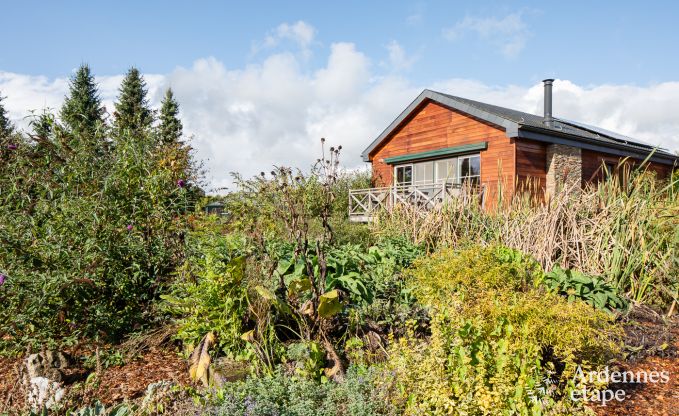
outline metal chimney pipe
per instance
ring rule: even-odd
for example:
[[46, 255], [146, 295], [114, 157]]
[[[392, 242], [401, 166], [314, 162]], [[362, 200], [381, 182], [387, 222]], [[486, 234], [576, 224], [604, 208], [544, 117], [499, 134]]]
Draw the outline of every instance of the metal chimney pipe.
[[544, 87], [544, 108], [543, 123], [547, 126], [553, 126], [552, 105], [552, 87], [554, 79], [543, 79]]

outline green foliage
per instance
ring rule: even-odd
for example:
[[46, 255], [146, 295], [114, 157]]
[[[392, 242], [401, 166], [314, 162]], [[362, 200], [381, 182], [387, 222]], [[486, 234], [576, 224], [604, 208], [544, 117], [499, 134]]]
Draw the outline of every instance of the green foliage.
[[114, 125], [118, 131], [123, 131], [128, 130], [134, 133], [139, 132], [149, 127], [153, 121], [153, 113], [148, 104], [146, 83], [140, 72], [137, 68], [131, 67], [122, 82], [120, 89], [120, 94], [115, 105], [115, 110], [114, 114], [115, 118]]
[[101, 402], [97, 401], [91, 406], [84, 407], [72, 412], [66, 413], [70, 416], [126, 416], [134, 414], [132, 410], [127, 404], [119, 404], [107, 409]]
[[302, 377], [317, 380], [326, 379], [323, 375], [323, 370], [325, 366], [325, 353], [322, 347], [317, 342], [296, 342], [287, 346], [286, 358], [295, 364], [295, 374]]
[[103, 115], [105, 110], [101, 103], [94, 77], [87, 64], [83, 64], [78, 69], [70, 81], [69, 92], [64, 102], [60, 113], [60, 117], [66, 128], [77, 135], [93, 136], [98, 129], [102, 129], [104, 124]]
[[116, 349], [105, 349], [99, 351], [99, 358], [96, 353], [85, 357], [83, 364], [84, 367], [89, 370], [93, 370], [97, 368], [97, 360], [102, 368], [106, 368], [118, 366], [121, 366], [125, 364], [125, 359], [124, 355], [120, 350]]
[[652, 170], [641, 166], [621, 181], [617, 177], [573, 193], [567, 187], [550, 196], [548, 204], [536, 204], [532, 194], [516, 194], [511, 199], [497, 202], [500, 209], [489, 212], [481, 208], [479, 204], [457, 199], [424, 213], [416, 207], [402, 205], [389, 212], [383, 212], [371, 228], [378, 235], [401, 236], [432, 249], [438, 247], [463, 247], [469, 243], [498, 244], [519, 249], [531, 255], [548, 271], [556, 264], [591, 275], [598, 276], [632, 300], [668, 308], [676, 300], [679, 289], [679, 215], [679, 178], [675, 173], [669, 182], [658, 179]]
[[159, 134], [161, 143], [167, 144], [178, 143], [182, 135], [182, 131], [183, 127], [181, 122], [178, 117], [179, 111], [179, 105], [174, 97], [172, 90], [168, 88], [162, 101], [161, 106], [159, 119], [160, 123], [159, 128]]
[[11, 135], [14, 131], [13, 125], [9, 119], [8, 113], [3, 104], [2, 103], [5, 97], [0, 94], [0, 139], [6, 138]]
[[[195, 177], [186, 148], [173, 150], [188, 163], [180, 164], [163, 163], [166, 150], [154, 146], [153, 131], [119, 132], [120, 140], [114, 148], [92, 146], [92, 138], [83, 131], [70, 131], [57, 123], [53, 115], [45, 113], [34, 122], [39, 134], [33, 137], [17, 137], [17, 149], [10, 154], [0, 153], [3, 162], [0, 168], [0, 271], [8, 277], [0, 289], [0, 299], [6, 314], [13, 319], [0, 321], [0, 350], [22, 348], [28, 344], [37, 347], [56, 339], [69, 343], [83, 336], [115, 341], [127, 333], [138, 329], [152, 320], [152, 306], [174, 270], [183, 260], [186, 211], [189, 207], [187, 187], [178, 186], [178, 176], [188, 182]], [[110, 130], [105, 127], [97, 133], [101, 139], [108, 137]]]
[[565, 270], [556, 265], [551, 271], [545, 274], [545, 283], [547, 287], [568, 298], [569, 302], [577, 299], [581, 300], [598, 309], [608, 311], [621, 311], [627, 308], [628, 304], [626, 300], [618, 295], [616, 289], [605, 282], [602, 278], [585, 274], [575, 270]]
[[164, 299], [163, 309], [177, 318], [178, 329], [177, 336], [189, 350], [193, 349], [208, 332], [213, 332], [217, 339], [217, 345], [221, 353], [233, 358], [241, 357], [247, 348], [245, 342], [241, 339], [247, 314], [248, 305], [245, 275], [247, 248], [243, 239], [236, 235], [225, 235], [220, 232], [219, 219], [215, 216], [204, 216], [193, 222], [193, 229], [187, 236], [190, 252], [185, 263], [179, 270], [177, 278], [169, 289], [169, 294], [160, 296]]
[[[565, 299], [541, 289], [542, 271], [531, 258], [500, 247], [472, 247], [459, 251], [446, 249], [417, 261], [409, 273], [416, 297], [431, 309], [431, 336], [428, 341], [416, 338], [412, 332], [392, 345], [387, 368], [396, 373], [397, 387], [402, 393], [394, 398], [395, 403], [403, 407], [406, 414], [447, 414], [453, 410], [470, 414], [572, 414], [578, 412], [578, 404], [567, 398], [567, 392], [574, 388], [572, 377], [578, 365], [588, 368], [604, 364], [618, 352], [619, 329], [613, 324], [610, 316], [578, 301], [569, 303]], [[540, 388], [546, 376], [554, 379], [554, 389], [547, 396]]]
[[[386, 240], [366, 249], [357, 244], [346, 244], [334, 247], [329, 250], [325, 259], [327, 268], [326, 287], [327, 291], [339, 289], [348, 294], [353, 305], [366, 305], [372, 303], [375, 296], [387, 295], [386, 280], [392, 277], [401, 269], [409, 266], [421, 253], [419, 248], [403, 240]], [[286, 246], [279, 255], [279, 259], [275, 275], [283, 278], [291, 295], [296, 296], [302, 291], [309, 289], [305, 272], [304, 261], [295, 254], [292, 247]], [[318, 257], [312, 248], [307, 256], [318, 279], [319, 271]]]
[[397, 415], [396, 410], [385, 399], [387, 392], [375, 389], [375, 380], [384, 375], [380, 372], [372, 369], [352, 367], [348, 369], [345, 381], [340, 383], [328, 382], [322, 383], [304, 378], [289, 377], [278, 372], [271, 377], [251, 378], [241, 382], [228, 383], [219, 394], [221, 398], [216, 406], [205, 409], [206, 414], [229, 416], [251, 415], [266, 416], [282, 415], [297, 416], [325, 416], [329, 415], [348, 416]]

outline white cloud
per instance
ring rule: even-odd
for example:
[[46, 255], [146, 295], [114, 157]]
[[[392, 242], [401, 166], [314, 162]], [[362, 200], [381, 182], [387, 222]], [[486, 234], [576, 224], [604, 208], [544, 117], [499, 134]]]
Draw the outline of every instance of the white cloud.
[[413, 56], [409, 56], [401, 45], [397, 41], [393, 40], [386, 46], [389, 57], [389, 62], [385, 66], [393, 70], [397, 71], [410, 69], [417, 59], [417, 57]]
[[[367, 57], [352, 44], [338, 43], [331, 46], [325, 64], [315, 72], [306, 70], [298, 56], [286, 53], [272, 54], [259, 64], [231, 70], [215, 58], [199, 59], [190, 68], [179, 68], [166, 75], [146, 75], [152, 104], [157, 107], [165, 87], [172, 86], [181, 105], [180, 111], [186, 134], [193, 136], [192, 144], [208, 169], [210, 186], [214, 188], [231, 185], [230, 172], [236, 171], [248, 176], [270, 170], [273, 165], [307, 167], [320, 155], [319, 137], [326, 137], [331, 145], [343, 145], [342, 161], [349, 168], [362, 166], [359, 153], [426, 87], [460, 96], [539, 114], [542, 110], [542, 85], [538, 82], [531, 86], [491, 86], [478, 81], [462, 79], [447, 79], [427, 86], [417, 85], [402, 77], [380, 73]], [[617, 85], [581, 86], [566, 80], [556, 80], [554, 88], [554, 114], [558, 116], [596, 125], [674, 150], [679, 150], [679, 122], [673, 109], [679, 108], [679, 82], [668, 82], [645, 86]], [[0, 94], [7, 97], [4, 103], [17, 123], [25, 127], [24, 116], [31, 110], [48, 106], [58, 109], [67, 90], [67, 80], [0, 72]], [[97, 77], [104, 101], [110, 112], [122, 75]]]
[[255, 54], [265, 49], [278, 47], [284, 41], [290, 41], [297, 45], [306, 59], [311, 55], [311, 47], [314, 41], [316, 34], [316, 29], [311, 25], [301, 20], [294, 23], [283, 23], [268, 33], [262, 42], [253, 44], [252, 53]]
[[529, 32], [523, 20], [523, 14], [518, 12], [507, 15], [501, 18], [491, 17], [475, 17], [467, 16], [463, 19], [451, 27], [444, 29], [443, 33], [445, 38], [451, 41], [455, 41], [463, 37], [470, 32], [474, 33], [481, 38], [500, 48], [501, 53], [508, 58], [515, 58], [524, 49], [527, 40], [529, 36]]

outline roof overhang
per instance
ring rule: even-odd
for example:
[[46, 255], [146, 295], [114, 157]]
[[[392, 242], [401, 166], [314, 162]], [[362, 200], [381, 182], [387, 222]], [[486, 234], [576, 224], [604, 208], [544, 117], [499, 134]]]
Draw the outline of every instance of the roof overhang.
[[518, 132], [519, 124], [509, 120], [454, 100], [444, 95], [431, 90], [425, 89], [361, 154], [363, 161], [367, 162], [370, 161], [370, 153], [375, 149], [407, 120], [410, 115], [425, 102], [432, 101], [450, 108], [464, 113], [473, 117], [497, 126], [503, 129], [509, 137], [514, 137]]
[[659, 152], [655, 149], [648, 151], [641, 149], [633, 148], [622, 143], [618, 144], [612, 143], [603, 145], [599, 142], [578, 136], [577, 137], [566, 134], [559, 134], [551, 131], [547, 134], [536, 127], [524, 125], [520, 127], [515, 137], [549, 143], [566, 145], [578, 148], [600, 152], [623, 157], [632, 157], [651, 161], [657, 163], [673, 166], [678, 165], [679, 157], [668, 154], [663, 152]]

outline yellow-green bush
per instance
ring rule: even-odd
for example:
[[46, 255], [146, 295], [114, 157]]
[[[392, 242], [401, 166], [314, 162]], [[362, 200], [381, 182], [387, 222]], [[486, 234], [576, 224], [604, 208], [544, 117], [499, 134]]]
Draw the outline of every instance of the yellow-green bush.
[[416, 262], [408, 277], [419, 300], [428, 306], [432, 317], [430, 339], [424, 340], [409, 336], [392, 343], [387, 367], [394, 373], [401, 395], [394, 400], [405, 408], [407, 414], [572, 414], [578, 412], [579, 404], [568, 399], [568, 393], [573, 387], [572, 379], [578, 364], [585, 369], [599, 367], [616, 354], [619, 331], [606, 313], [597, 311], [583, 302], [569, 302], [544, 290], [540, 285], [542, 271], [532, 260], [508, 249], [474, 247], [461, 251], [443, 250]]

